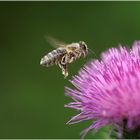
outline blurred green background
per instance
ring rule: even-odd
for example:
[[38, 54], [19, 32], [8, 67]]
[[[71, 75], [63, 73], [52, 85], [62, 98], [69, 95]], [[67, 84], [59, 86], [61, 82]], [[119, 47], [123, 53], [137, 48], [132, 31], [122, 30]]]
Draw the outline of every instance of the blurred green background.
[[[121, 43], [121, 44], [130, 46], [136, 40], [140, 40], [140, 2], [49, 2], [0, 2], [0, 79], [0, 138], [76, 138], [80, 138], [79, 134], [83, 129], [91, 124], [91, 121], [89, 121], [73, 125], [67, 125], [65, 124], [70, 118], [78, 113], [78, 112], [64, 107], [65, 104], [72, 100], [64, 96], [64, 86], [71, 86], [68, 80], [74, 75], [77, 74], [78, 70], [90, 59], [94, 57], [99, 57], [101, 52], [110, 47], [116, 46]], [[68, 79], [64, 79], [59, 68], [57, 66], [46, 68], [39, 65], [41, 57], [54, 48], [49, 45], [45, 38], [46, 35], [50, 35], [69, 43], [81, 40], [85, 41], [90, 49], [91, 49], [95, 52], [96, 56], [91, 53], [85, 60], [81, 59], [69, 66], [69, 75]], [[105, 135], [106, 127], [93, 136], [91, 132], [85, 138], [108, 138], [106, 134]]]

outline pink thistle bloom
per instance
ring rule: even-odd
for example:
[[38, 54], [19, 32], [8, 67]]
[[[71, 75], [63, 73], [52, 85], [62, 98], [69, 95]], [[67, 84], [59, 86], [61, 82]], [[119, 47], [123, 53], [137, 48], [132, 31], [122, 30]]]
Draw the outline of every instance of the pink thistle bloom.
[[119, 46], [118, 48], [111, 48], [107, 51], [101, 54], [101, 60], [93, 60], [86, 64], [83, 69], [81, 69], [78, 75], [74, 76], [70, 82], [75, 86], [76, 89], [66, 88], [65, 94], [73, 99], [75, 101], [64, 106], [78, 110], [79, 110], [80, 114], [76, 115], [67, 123], [72, 124], [80, 122], [87, 120], [92, 120], [93, 123], [81, 133], [83, 138], [90, 129], [96, 131], [102, 127], [108, 125], [118, 126], [120, 130], [125, 129], [129, 132], [139, 127], [140, 127], [140, 41], [135, 41], [131, 49], [129, 49], [123, 46]]

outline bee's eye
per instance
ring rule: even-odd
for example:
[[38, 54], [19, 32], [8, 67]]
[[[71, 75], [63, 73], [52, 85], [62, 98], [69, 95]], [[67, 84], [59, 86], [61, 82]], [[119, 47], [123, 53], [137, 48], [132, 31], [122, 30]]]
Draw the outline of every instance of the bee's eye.
[[82, 49], [87, 52], [88, 50], [87, 51], [87, 46], [85, 42], [81, 41], [79, 43]]
[[86, 45], [83, 45], [83, 49], [86, 50], [87, 49]]
[[85, 44], [82, 45], [83, 50], [87, 51], [87, 45]]

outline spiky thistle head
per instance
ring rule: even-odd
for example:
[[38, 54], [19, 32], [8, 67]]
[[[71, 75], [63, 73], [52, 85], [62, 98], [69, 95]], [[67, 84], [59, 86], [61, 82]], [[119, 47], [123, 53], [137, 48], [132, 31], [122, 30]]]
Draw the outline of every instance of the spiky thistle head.
[[117, 48], [111, 48], [105, 52], [101, 56], [101, 60], [92, 60], [87, 64], [80, 70], [78, 75], [74, 76], [70, 82], [76, 87], [73, 89], [66, 87], [65, 94], [73, 99], [74, 101], [64, 106], [78, 110], [80, 113], [76, 116], [72, 117], [72, 119], [67, 123], [71, 124], [76, 123], [87, 120], [92, 120], [93, 123], [81, 133], [83, 138], [90, 129], [96, 131], [102, 127], [108, 125], [113, 125], [117, 127], [121, 133], [121, 136], [127, 138], [126, 134], [134, 131], [140, 127], [140, 41], [135, 41], [131, 49], [129, 49], [121, 45]]

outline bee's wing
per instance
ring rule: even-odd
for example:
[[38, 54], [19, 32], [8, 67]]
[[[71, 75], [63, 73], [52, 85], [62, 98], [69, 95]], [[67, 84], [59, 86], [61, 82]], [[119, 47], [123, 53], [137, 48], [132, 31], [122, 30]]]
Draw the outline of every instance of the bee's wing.
[[46, 39], [49, 44], [50, 42], [50, 46], [51, 45], [56, 48], [62, 47], [60, 48], [65, 48], [67, 44], [54, 38], [49, 36], [45, 36]]

